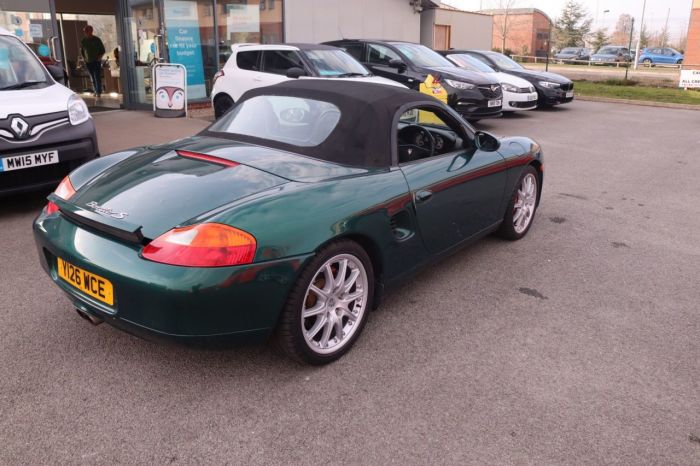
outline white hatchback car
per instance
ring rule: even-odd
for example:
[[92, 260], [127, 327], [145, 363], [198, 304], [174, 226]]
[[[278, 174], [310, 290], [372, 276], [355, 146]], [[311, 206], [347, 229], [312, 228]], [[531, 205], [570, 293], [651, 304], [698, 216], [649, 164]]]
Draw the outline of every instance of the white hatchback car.
[[332, 46], [312, 44], [259, 45], [254, 44], [235, 44], [231, 46], [232, 53], [225, 65], [215, 76], [211, 98], [217, 119], [230, 109], [243, 93], [251, 89], [277, 84], [287, 80], [301, 78], [322, 78], [368, 82], [403, 87], [400, 83], [384, 78], [372, 75], [363, 65], [345, 51]]
[[498, 72], [481, 61], [468, 54], [448, 51], [441, 53], [457, 66], [465, 69], [490, 75], [496, 77], [501, 84], [503, 95], [503, 104], [502, 108], [503, 112], [509, 112], [525, 110], [530, 110], [536, 108], [538, 103], [538, 95], [534, 86], [529, 82], [523, 79], [508, 73]]

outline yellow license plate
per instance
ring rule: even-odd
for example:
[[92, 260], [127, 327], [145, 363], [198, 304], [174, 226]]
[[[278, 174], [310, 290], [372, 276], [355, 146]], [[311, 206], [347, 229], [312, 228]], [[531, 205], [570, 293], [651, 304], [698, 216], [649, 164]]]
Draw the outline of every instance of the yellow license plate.
[[99, 276], [86, 271], [67, 262], [59, 257], [58, 260], [58, 276], [70, 284], [84, 293], [112, 306], [114, 302], [113, 289], [111, 282]]

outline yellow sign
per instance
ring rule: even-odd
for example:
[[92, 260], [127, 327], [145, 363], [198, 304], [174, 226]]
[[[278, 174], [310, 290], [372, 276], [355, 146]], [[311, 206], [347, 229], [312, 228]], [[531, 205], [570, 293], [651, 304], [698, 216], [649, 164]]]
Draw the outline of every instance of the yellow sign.
[[113, 292], [113, 286], [108, 280], [81, 269], [65, 261], [59, 257], [57, 267], [59, 277], [81, 291], [111, 306], [114, 304]]
[[[433, 76], [429, 74], [425, 81], [420, 84], [419, 91], [425, 94], [430, 95], [435, 98], [446, 104], [448, 100], [448, 95], [445, 89]], [[422, 123], [445, 124], [433, 112], [425, 111], [420, 110], [417, 122]]]

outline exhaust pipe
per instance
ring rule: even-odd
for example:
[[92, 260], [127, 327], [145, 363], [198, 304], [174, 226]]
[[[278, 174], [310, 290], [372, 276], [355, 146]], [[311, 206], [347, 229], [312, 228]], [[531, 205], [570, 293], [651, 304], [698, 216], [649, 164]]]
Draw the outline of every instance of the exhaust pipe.
[[76, 311], [80, 317], [90, 322], [91, 324], [96, 325], [103, 323], [103, 319], [102, 319], [87, 312], [81, 309], [77, 308], [76, 307]]

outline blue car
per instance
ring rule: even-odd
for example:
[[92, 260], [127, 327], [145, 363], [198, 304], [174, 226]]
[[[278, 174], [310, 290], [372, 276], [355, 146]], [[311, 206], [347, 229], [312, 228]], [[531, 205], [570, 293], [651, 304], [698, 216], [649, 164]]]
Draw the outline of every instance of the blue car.
[[682, 64], [684, 57], [684, 55], [672, 48], [666, 47], [658, 47], [654, 48], [646, 48], [641, 51], [638, 62], [650, 66], [656, 64]]

